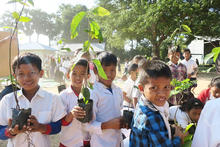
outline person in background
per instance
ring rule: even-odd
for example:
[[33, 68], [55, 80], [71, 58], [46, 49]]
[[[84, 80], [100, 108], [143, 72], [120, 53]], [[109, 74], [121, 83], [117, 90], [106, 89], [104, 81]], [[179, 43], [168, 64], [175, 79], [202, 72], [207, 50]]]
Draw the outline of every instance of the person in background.
[[185, 59], [180, 62], [185, 65], [187, 69], [187, 78], [191, 79], [189, 80], [193, 82], [193, 84], [191, 88], [192, 88], [192, 92], [196, 86], [197, 88], [197, 78], [198, 66], [196, 62], [191, 58], [191, 53], [189, 49], [184, 49], [184, 53], [183, 54], [184, 58]]
[[[139, 82], [139, 75], [138, 78], [136, 81], [132, 92], [133, 106], [135, 108], [139, 98], [141, 97], [142, 93], [139, 89], [139, 85], [141, 85], [137, 82]], [[146, 59], [142, 59], [138, 64], [138, 76], [139, 74], [140, 73], [142, 69], [144, 64], [146, 64], [147, 60]]]
[[164, 62], [157, 60], [153, 60], [148, 62], [143, 66], [143, 70], [141, 71], [140, 76], [139, 82], [142, 86], [143, 94], [140, 98], [137, 105], [134, 113], [130, 136], [130, 142], [129, 146], [132, 147], [155, 146], [180, 146], [185, 136], [177, 126], [175, 133], [174, 138], [171, 137], [171, 133], [170, 126], [168, 121], [169, 113], [169, 106], [167, 100], [170, 94], [171, 88], [170, 81], [171, 83], [172, 75], [170, 69]]
[[[187, 77], [187, 71], [186, 66], [179, 62], [180, 56], [180, 51], [179, 47], [173, 47], [168, 50], [168, 56], [170, 60], [168, 63], [168, 65], [170, 68], [172, 74], [172, 78], [175, 79], [179, 81], [185, 80]], [[170, 97], [168, 101], [170, 105], [174, 105], [178, 104], [178, 103], [181, 98], [181, 94], [176, 94], [178, 95], [175, 95], [171, 97]]]
[[187, 126], [187, 125], [193, 122], [197, 123], [199, 119], [199, 117], [204, 105], [199, 99], [195, 98], [189, 98], [191, 99], [186, 99], [186, 101], [185, 101], [180, 105], [175, 106], [171, 106], [169, 109], [169, 120], [171, 120], [176, 121], [184, 130]]
[[185, 65], [183, 65], [180, 61], [179, 63], [180, 56], [180, 52], [181, 52], [179, 48], [180, 47], [173, 47], [169, 49], [168, 52], [168, 57], [170, 60], [168, 63], [169, 66], [172, 74], [172, 78], [174, 79], [174, 78], [178, 80], [179, 81], [185, 80], [187, 77], [187, 69]]
[[123, 85], [123, 89], [122, 87], [123, 93], [123, 99], [124, 97], [123, 107], [128, 107], [129, 109], [129, 107], [133, 108], [132, 92], [134, 87], [135, 82], [137, 78], [138, 69], [138, 65], [133, 63], [134, 64], [129, 65], [128, 70], [129, 76], [128, 78]]
[[199, 93], [198, 98], [201, 102], [205, 104], [208, 100], [217, 99], [215, 98], [220, 98], [220, 76], [217, 76], [213, 78], [210, 83], [208, 87], [208, 88], [203, 90]]

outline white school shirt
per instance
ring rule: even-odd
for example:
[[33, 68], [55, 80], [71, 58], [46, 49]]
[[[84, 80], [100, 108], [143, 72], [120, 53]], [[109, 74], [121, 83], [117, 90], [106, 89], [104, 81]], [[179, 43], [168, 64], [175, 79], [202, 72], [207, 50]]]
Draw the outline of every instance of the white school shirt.
[[101, 123], [104, 122], [108, 121], [115, 118], [120, 117], [122, 106], [123, 101], [123, 97], [121, 89], [112, 84], [112, 94], [108, 89], [107, 91], [106, 86], [99, 82], [95, 82], [93, 88], [91, 95], [91, 99], [93, 99], [93, 112], [94, 114], [92, 123], [88, 124], [87, 126], [87, 130], [90, 131], [91, 137], [91, 142], [90, 140], [91, 147], [120, 147], [120, 144], [122, 140], [121, 131], [122, 130], [108, 129], [102, 130], [101, 127]]
[[[74, 118], [73, 118], [72, 122], [67, 126], [62, 126], [60, 134], [60, 142], [64, 145], [68, 147], [78, 147], [83, 146], [83, 140], [82, 127], [81, 122]], [[61, 92], [60, 96], [64, 105], [66, 113], [68, 114], [74, 107], [78, 105], [78, 98], [73, 91], [71, 87], [68, 88]]]
[[215, 99], [213, 100], [209, 100], [205, 105], [201, 113], [196, 129], [193, 139], [192, 143], [192, 147], [220, 147], [220, 108], [219, 110], [220, 104], [220, 99]]
[[[127, 97], [132, 100], [132, 92], [134, 87], [135, 81], [132, 80], [130, 76], [125, 82], [124, 82], [122, 91], [125, 92]], [[133, 107], [133, 104], [131, 104], [124, 100], [123, 102], [123, 106]]]
[[169, 120], [173, 120], [176, 119], [177, 123], [183, 128], [185, 129], [187, 126], [187, 125], [191, 123], [191, 120], [187, 113], [181, 110], [180, 109], [179, 107], [181, 106], [171, 106], [169, 109]]
[[[180, 62], [185, 65], [187, 69], [187, 75], [190, 74], [196, 70], [193, 69], [198, 68], [198, 66], [195, 61], [190, 58], [187, 62], [185, 59]], [[190, 77], [195, 78], [196, 78], [196, 74], [194, 74]]]
[[153, 105], [157, 108], [155, 109], [159, 110], [159, 112], [163, 119], [168, 132], [169, 139], [173, 139], [171, 137], [171, 130], [170, 125], [168, 120], [169, 116], [169, 105], [167, 101], [166, 102], [163, 106], [158, 106], [154, 104]]
[[[17, 91], [17, 96], [19, 103], [20, 108], [31, 108], [32, 110], [31, 114], [35, 116], [37, 119], [39, 123], [44, 124], [49, 124], [49, 123], [58, 121], [66, 115], [63, 104], [58, 96], [48, 92], [39, 88], [39, 89], [35, 95], [32, 99], [31, 102], [23, 95], [22, 90]], [[8, 120], [13, 117], [12, 116], [12, 109], [10, 108], [16, 108], [16, 102], [14, 97], [14, 93], [10, 93], [4, 97], [3, 98], [0, 103], [0, 125], [4, 126], [8, 125]], [[35, 147], [50, 147], [50, 144], [49, 135], [43, 134], [39, 132], [33, 132], [31, 133], [30, 134], [31, 140]], [[18, 134], [14, 137], [8, 139], [8, 143], [7, 147], [28, 147], [28, 143], [26, 139], [26, 135], [25, 133], [21, 133], [19, 134]]]

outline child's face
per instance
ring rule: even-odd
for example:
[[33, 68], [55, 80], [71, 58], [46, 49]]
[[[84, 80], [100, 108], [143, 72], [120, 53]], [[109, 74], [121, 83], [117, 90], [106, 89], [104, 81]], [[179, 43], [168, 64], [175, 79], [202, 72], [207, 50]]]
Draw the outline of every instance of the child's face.
[[189, 51], [185, 51], [183, 55], [186, 60], [189, 60], [190, 58], [190, 52]]
[[180, 53], [178, 52], [172, 52], [170, 53], [169, 54], [169, 58], [172, 63], [177, 64], [178, 62], [180, 57]]
[[171, 84], [170, 86], [171, 79], [163, 77], [160, 77], [156, 78], [149, 78], [148, 83], [144, 85], [144, 96], [150, 101], [154, 104], [158, 106], [163, 106], [166, 102], [169, 97], [171, 89]]
[[138, 74], [137, 69], [136, 71], [132, 71], [130, 72], [131, 78], [134, 82], [137, 78]]
[[116, 73], [116, 66], [114, 65], [106, 66], [102, 65], [102, 67], [105, 72], [107, 76], [108, 80], [106, 80], [102, 79], [99, 75], [98, 78], [99, 76], [99, 82], [103, 83], [105, 86], [110, 87], [111, 87], [111, 85], [114, 79], [115, 79]]
[[15, 73], [14, 75], [18, 82], [21, 87], [26, 91], [34, 91], [38, 89], [39, 88], [38, 84], [39, 80], [43, 75], [43, 70], [39, 71], [39, 70], [35, 65], [31, 64], [21, 64], [17, 69], [16, 67]]
[[214, 87], [211, 87], [210, 91], [212, 95], [216, 98], [219, 98], [220, 96], [220, 88], [217, 88], [216, 86], [212, 86]]
[[198, 122], [202, 109], [198, 109], [192, 108], [188, 113], [189, 116], [192, 121], [197, 122]]
[[88, 72], [86, 67], [80, 65], [76, 65], [70, 73], [71, 74], [67, 75], [69, 79], [70, 77], [71, 81], [71, 85], [76, 88], [81, 88], [83, 83], [83, 81], [86, 77], [86, 73]]

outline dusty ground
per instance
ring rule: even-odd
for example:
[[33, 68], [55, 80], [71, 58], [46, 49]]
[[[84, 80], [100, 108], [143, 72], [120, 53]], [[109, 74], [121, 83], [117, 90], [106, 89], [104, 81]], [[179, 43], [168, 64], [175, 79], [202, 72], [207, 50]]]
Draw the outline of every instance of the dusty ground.
[[[214, 73], [199, 73], [198, 76], [198, 87], [194, 90], [195, 94], [196, 97], [200, 91], [206, 88], [207, 88], [208, 84], [209, 84], [211, 79], [218, 74]], [[52, 80], [50, 80], [42, 79], [40, 83], [40, 84], [44, 89], [54, 93], [57, 93], [58, 95], [57, 86], [60, 84], [58, 83], [57, 83]], [[52, 137], [51, 135], [52, 147], [58, 147], [59, 141], [58, 135], [53, 135]], [[0, 147], [5, 147], [6, 145], [6, 141], [0, 141]], [[120, 80], [116, 80], [117, 82], [115, 83], [121, 86], [122, 84]]]

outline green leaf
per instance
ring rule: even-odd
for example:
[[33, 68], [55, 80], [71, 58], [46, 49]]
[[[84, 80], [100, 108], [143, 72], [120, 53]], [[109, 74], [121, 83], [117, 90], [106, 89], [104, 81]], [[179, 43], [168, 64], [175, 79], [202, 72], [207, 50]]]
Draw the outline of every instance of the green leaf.
[[27, 17], [21, 16], [19, 20], [21, 22], [27, 22], [31, 21], [31, 18]]
[[216, 54], [212, 52], [208, 54], [207, 54], [204, 59], [204, 63], [207, 64], [208, 60], [212, 58], [212, 57]]
[[76, 64], [73, 64], [71, 68], [71, 70], [72, 72]]
[[73, 39], [78, 36], [78, 34], [77, 29], [81, 21], [84, 17], [86, 14], [86, 12], [84, 11], [80, 11], [82, 12], [77, 13], [72, 20], [71, 27], [71, 39]]
[[2, 27], [0, 27], [1, 28], [2, 28], [5, 29], [3, 28], [8, 29], [14, 29], [14, 27], [6, 26]]
[[19, 18], [19, 14], [17, 12], [13, 12], [12, 14], [13, 18], [15, 18], [17, 21]]
[[220, 47], [217, 47], [212, 49], [212, 53], [214, 53], [214, 56], [213, 60], [215, 63], [218, 56], [220, 53]]
[[90, 35], [93, 40], [94, 38], [97, 39], [98, 39], [98, 38], [100, 31], [100, 26], [98, 25], [99, 24], [94, 21], [93, 21], [89, 23], [90, 25], [90, 30], [91, 28], [90, 33]]
[[58, 58], [58, 63], [62, 62], [61, 61], [61, 58], [59, 56]]
[[98, 7], [96, 8], [92, 11], [94, 15], [102, 16], [106, 16], [110, 15], [110, 12], [106, 9], [102, 7]]
[[193, 123], [191, 123], [188, 125], [187, 126], [185, 129], [184, 133], [188, 132], [189, 129], [194, 125], [196, 124]]
[[98, 40], [99, 38], [99, 43], [103, 42], [104, 39], [103, 38], [101, 28], [99, 31]]
[[105, 80], [109, 80], [108, 79], [105, 73], [99, 60], [97, 59], [92, 59], [93, 63], [95, 64], [98, 71], [98, 75]]
[[186, 32], [191, 33], [192, 32], [190, 28], [191, 27], [187, 27], [189, 26], [182, 24], [184, 25], [181, 25]]
[[89, 100], [90, 98], [90, 92], [88, 88], [87, 87], [83, 87], [85, 88], [82, 88], [82, 92], [83, 98], [84, 96], [86, 100]]
[[89, 82], [88, 85], [89, 88], [92, 89], [93, 89], [93, 84]]
[[209, 68], [206, 70], [206, 73], [208, 73], [212, 70], [215, 69], [215, 66], [213, 66]]
[[57, 44], [62, 44], [63, 42], [63, 40], [61, 38], [58, 42], [57, 40]]
[[185, 142], [184, 143], [182, 146], [183, 147], [191, 147], [192, 141], [193, 140], [188, 140]]
[[89, 49], [91, 44], [89, 40], [88, 40], [84, 42], [83, 46], [83, 50], [81, 51], [85, 52], [89, 52]]
[[69, 48], [61, 48], [61, 50], [66, 50], [67, 52], [71, 52], [71, 49]]
[[179, 31], [179, 28], [176, 28], [173, 33], [172, 33], [170, 38], [171, 40], [174, 39], [175, 35], [176, 37], [177, 31]]
[[29, 2], [33, 7], [34, 5], [34, 4], [33, 0], [28, 0], [28, 4]]

